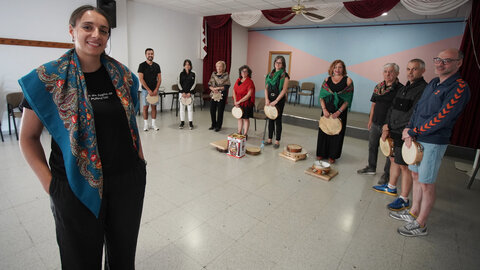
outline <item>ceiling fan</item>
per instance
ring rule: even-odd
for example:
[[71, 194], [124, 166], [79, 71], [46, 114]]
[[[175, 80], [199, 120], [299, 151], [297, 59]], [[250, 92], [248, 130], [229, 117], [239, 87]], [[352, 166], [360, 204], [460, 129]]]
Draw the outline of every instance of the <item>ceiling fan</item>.
[[317, 8], [311, 7], [306, 7], [301, 3], [305, 1], [299, 0], [297, 0], [297, 4], [291, 7], [291, 13], [286, 16], [283, 18], [281, 19], [283, 20], [287, 19], [296, 15], [302, 14], [308, 16], [315, 18], [319, 20], [323, 20], [325, 17], [322, 16], [314, 13], [309, 12], [312, 11], [317, 10]]

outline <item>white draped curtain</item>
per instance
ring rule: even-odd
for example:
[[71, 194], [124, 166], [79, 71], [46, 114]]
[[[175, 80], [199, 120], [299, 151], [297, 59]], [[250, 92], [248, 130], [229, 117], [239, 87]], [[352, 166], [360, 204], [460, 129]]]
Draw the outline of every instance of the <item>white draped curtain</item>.
[[262, 12], [259, 10], [253, 10], [255, 11], [239, 12], [232, 13], [231, 18], [237, 23], [245, 27], [249, 27], [253, 25], [258, 22], [262, 15]]
[[400, 0], [405, 7], [405, 8], [414, 13], [421, 15], [436, 15], [446, 13], [451, 11], [459, 7], [468, 2], [468, 0]]
[[342, 2], [339, 2], [335, 3], [331, 3], [314, 5], [310, 5], [307, 7], [312, 7], [318, 9], [314, 11], [310, 11], [310, 13], [313, 13], [321, 16], [325, 18], [323, 19], [319, 19], [312, 17], [309, 16], [302, 13], [303, 16], [307, 19], [313, 22], [323, 22], [328, 20], [338, 13], [343, 7], [344, 6]]

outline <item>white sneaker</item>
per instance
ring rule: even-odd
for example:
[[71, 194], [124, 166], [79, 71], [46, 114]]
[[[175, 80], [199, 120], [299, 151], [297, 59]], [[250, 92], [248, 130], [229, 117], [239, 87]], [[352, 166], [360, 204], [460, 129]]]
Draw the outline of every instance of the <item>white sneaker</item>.
[[146, 131], [150, 130], [149, 129], [149, 127], [147, 123], [146, 126], [145, 124], [143, 130]]
[[160, 129], [155, 125], [157, 124], [154, 124], [153, 123], [152, 128], [157, 131]]

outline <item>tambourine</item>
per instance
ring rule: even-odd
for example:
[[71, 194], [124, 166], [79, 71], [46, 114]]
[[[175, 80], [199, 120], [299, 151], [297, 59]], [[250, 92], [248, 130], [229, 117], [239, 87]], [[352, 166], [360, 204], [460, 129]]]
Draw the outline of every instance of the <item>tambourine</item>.
[[379, 140], [379, 144], [381, 151], [384, 155], [388, 157], [393, 155], [394, 151], [394, 142], [392, 138], [389, 137], [388, 136], [384, 142], [381, 137]]
[[234, 118], [235, 117], [236, 119], [240, 119], [243, 115], [243, 109], [240, 107], [233, 107], [231, 112]]
[[149, 104], [154, 105], [158, 103], [159, 101], [159, 96], [157, 95], [152, 96], [147, 94], [146, 100]]
[[412, 141], [412, 144], [410, 148], [407, 147], [406, 143], [403, 143], [402, 148], [402, 155], [403, 159], [407, 164], [411, 165], [420, 163], [423, 157], [423, 146], [419, 143], [415, 141]]
[[259, 155], [261, 153], [261, 149], [258, 147], [246, 147], [246, 153], [250, 155]]
[[324, 116], [322, 116], [319, 121], [319, 127], [322, 131], [328, 135], [336, 135], [340, 133], [342, 129], [342, 123], [340, 119], [339, 118], [335, 118], [335, 119], [331, 117], [328, 118]]
[[223, 97], [223, 94], [220, 92], [219, 91], [217, 92], [211, 91], [213, 92], [210, 92], [211, 99], [217, 102], [221, 101]]
[[319, 174], [327, 174], [330, 172], [331, 168], [331, 164], [327, 162], [318, 160], [317, 161], [316, 160], [312, 166], [313, 172]]
[[193, 101], [192, 97], [186, 97], [188, 98], [180, 97], [180, 101], [183, 105], [187, 106], [191, 105]]
[[264, 108], [265, 115], [269, 118], [269, 119], [274, 120], [278, 117], [278, 109], [274, 106], [266, 105]]

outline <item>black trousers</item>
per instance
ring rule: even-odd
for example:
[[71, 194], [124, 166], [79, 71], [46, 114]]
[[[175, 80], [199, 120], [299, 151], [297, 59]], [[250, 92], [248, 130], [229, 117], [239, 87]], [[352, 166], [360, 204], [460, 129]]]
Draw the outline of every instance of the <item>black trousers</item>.
[[[210, 110], [212, 127], [220, 129], [222, 128], [224, 111], [226, 103], [228, 96], [228, 85], [225, 90], [222, 91], [223, 97], [219, 102], [217, 102], [211, 99]], [[217, 112], [218, 110], [218, 114], [217, 116]]]
[[268, 138], [272, 140], [274, 131], [275, 129], [275, 136], [277, 141], [280, 141], [282, 132], [282, 117], [286, 98], [284, 97], [277, 103], [276, 107], [278, 111], [278, 117], [274, 120], [268, 120]]
[[133, 164], [130, 171], [113, 176], [104, 176], [104, 184], [103, 195], [100, 213], [98, 219], [73, 193], [66, 179], [53, 178], [50, 186], [51, 206], [55, 221], [57, 241], [60, 251], [62, 269], [78, 269], [101, 270], [103, 248], [105, 244], [105, 269], [135, 269], [135, 253], [142, 211], [146, 180], [146, 171], [145, 162], [139, 159], [137, 164]]

